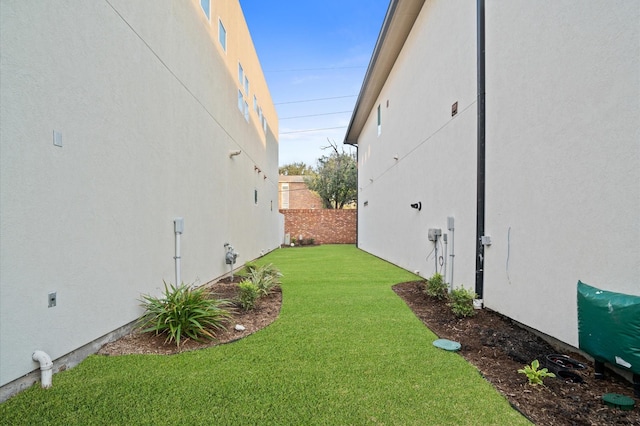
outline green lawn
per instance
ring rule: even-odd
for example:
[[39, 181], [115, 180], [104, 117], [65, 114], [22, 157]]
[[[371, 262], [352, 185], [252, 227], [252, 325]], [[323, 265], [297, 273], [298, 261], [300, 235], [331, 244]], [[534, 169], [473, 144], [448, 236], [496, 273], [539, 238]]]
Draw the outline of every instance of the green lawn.
[[91, 356], [74, 369], [53, 376], [53, 389], [45, 390], [35, 386], [0, 405], [0, 424], [117, 425], [201, 424], [206, 425], [446, 425], [514, 425], [530, 424], [459, 355], [434, 348], [431, 342], [436, 338], [391, 290], [392, 284], [415, 279], [412, 274], [349, 246], [327, 246], [278, 250], [261, 259], [259, 263], [273, 262], [283, 273], [283, 307], [279, 318], [266, 329], [235, 343], [172, 356], [134, 355], [117, 357]]

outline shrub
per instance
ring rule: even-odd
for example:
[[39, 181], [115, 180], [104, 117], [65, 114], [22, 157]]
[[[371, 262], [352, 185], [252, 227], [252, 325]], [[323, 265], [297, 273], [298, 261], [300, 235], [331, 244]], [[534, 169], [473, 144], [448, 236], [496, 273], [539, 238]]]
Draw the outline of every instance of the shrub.
[[475, 313], [473, 305], [473, 301], [477, 296], [474, 291], [466, 289], [463, 287], [459, 287], [451, 292], [449, 296], [450, 300], [449, 305], [456, 316], [461, 317], [469, 317], [474, 315]]
[[281, 284], [280, 278], [283, 276], [277, 267], [270, 263], [257, 268], [249, 273], [247, 277], [258, 289], [261, 295], [267, 295], [273, 291], [273, 289]]
[[556, 377], [554, 373], [548, 372], [547, 368], [538, 369], [539, 367], [539, 361], [536, 359], [531, 362], [531, 365], [525, 365], [523, 369], [519, 369], [517, 373], [525, 374], [529, 380], [529, 384], [534, 386], [540, 384], [544, 386], [543, 379], [547, 377]]
[[238, 284], [239, 291], [238, 298], [238, 304], [246, 311], [250, 310], [254, 308], [256, 302], [260, 296], [259, 288], [252, 282], [248, 280], [244, 280]]
[[446, 298], [448, 291], [448, 287], [444, 280], [442, 275], [436, 272], [432, 277], [427, 280], [425, 287], [425, 293], [430, 296], [440, 299]]
[[224, 322], [231, 316], [229, 311], [223, 308], [230, 303], [225, 300], [210, 298], [204, 288], [193, 289], [184, 283], [179, 286], [172, 285], [168, 287], [165, 281], [164, 286], [164, 296], [159, 298], [148, 295], [143, 295], [141, 301], [146, 311], [139, 321], [141, 332], [153, 332], [167, 335], [165, 343], [175, 342], [178, 347], [182, 338], [190, 338], [201, 342], [203, 338], [213, 339], [215, 330], [224, 329]]

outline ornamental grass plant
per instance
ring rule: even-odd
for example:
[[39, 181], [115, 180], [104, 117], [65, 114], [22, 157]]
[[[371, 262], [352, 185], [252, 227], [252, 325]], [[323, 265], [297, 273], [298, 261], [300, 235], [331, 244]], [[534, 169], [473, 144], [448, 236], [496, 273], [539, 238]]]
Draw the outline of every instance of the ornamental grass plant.
[[231, 317], [230, 311], [224, 308], [231, 303], [224, 300], [210, 298], [205, 288], [198, 288], [194, 289], [184, 283], [178, 286], [171, 284], [168, 287], [165, 281], [163, 298], [143, 294], [141, 302], [146, 311], [139, 321], [141, 332], [153, 332], [159, 335], [166, 335], [165, 344], [174, 342], [178, 347], [184, 338], [190, 338], [198, 341], [215, 338], [215, 331], [224, 328], [224, 322]]

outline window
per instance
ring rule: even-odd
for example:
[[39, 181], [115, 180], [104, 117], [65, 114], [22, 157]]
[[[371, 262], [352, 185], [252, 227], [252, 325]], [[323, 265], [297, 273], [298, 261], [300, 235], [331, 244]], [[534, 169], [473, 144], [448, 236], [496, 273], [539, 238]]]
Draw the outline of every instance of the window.
[[247, 102], [245, 100], [244, 105], [244, 116], [246, 121], [248, 122], [249, 120], [249, 107]]
[[262, 119], [263, 125], [263, 129], [266, 133], [267, 129], [267, 122], [266, 117], [263, 116], [263, 121]]
[[200, 0], [200, 3], [204, 13], [208, 20], [210, 20], [210, 0]]
[[241, 87], [244, 81], [244, 71], [242, 66], [241, 63], [238, 63], [238, 80]]
[[256, 189], [254, 189], [254, 204], [258, 205], [258, 190]]
[[377, 131], [378, 137], [381, 133], [381, 109], [380, 105], [378, 105], [377, 110]]
[[284, 209], [289, 209], [289, 183], [284, 183], [286, 184], [282, 184], [281, 201], [281, 208]]
[[253, 99], [253, 108], [256, 113], [258, 113], [258, 105], [257, 98], [254, 94]]
[[245, 74], [244, 83], [244, 87], [245, 93], [248, 97], [249, 95], [249, 81]]
[[221, 20], [218, 21], [219, 25], [219, 41], [224, 51], [226, 52], [227, 48], [227, 37], [226, 30], [224, 26], [221, 21]]
[[239, 88], [238, 93], [238, 109], [242, 112], [244, 113], [244, 100], [243, 95], [241, 90]]

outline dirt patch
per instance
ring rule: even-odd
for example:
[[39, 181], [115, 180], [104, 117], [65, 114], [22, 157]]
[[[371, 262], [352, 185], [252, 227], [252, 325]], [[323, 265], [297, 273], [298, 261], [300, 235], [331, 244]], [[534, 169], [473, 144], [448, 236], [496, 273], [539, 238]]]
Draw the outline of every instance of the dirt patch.
[[572, 383], [556, 378], [545, 378], [545, 386], [531, 386], [524, 375], [516, 371], [537, 358], [542, 364], [547, 355], [557, 353], [556, 349], [536, 335], [522, 328], [507, 318], [487, 309], [477, 311], [476, 316], [469, 318], [456, 318], [445, 302], [426, 296], [423, 291], [423, 282], [418, 281], [399, 284], [392, 288], [403, 299], [419, 319], [438, 336], [461, 343], [460, 354], [478, 369], [483, 376], [508, 399], [511, 404], [533, 422], [540, 425], [640, 425], [640, 409], [636, 406], [631, 412], [607, 407], [602, 402], [602, 396], [607, 393], [617, 393], [630, 397], [634, 395], [632, 385], [623, 379], [609, 374], [602, 380], [594, 379], [593, 364], [578, 354], [567, 354], [587, 367], [582, 370], [573, 370], [584, 382]]

